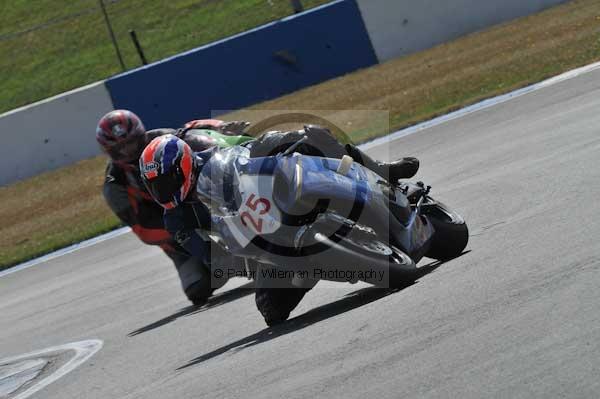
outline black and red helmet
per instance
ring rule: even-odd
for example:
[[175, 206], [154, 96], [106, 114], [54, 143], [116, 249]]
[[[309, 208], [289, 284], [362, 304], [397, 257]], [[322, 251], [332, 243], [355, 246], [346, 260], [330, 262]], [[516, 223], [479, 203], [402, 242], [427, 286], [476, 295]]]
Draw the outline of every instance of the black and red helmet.
[[96, 138], [102, 149], [113, 161], [120, 163], [128, 163], [137, 161], [146, 144], [146, 131], [142, 122], [138, 116], [132, 112], [127, 110], [115, 110], [108, 113], [101, 118], [98, 124], [96, 132]]

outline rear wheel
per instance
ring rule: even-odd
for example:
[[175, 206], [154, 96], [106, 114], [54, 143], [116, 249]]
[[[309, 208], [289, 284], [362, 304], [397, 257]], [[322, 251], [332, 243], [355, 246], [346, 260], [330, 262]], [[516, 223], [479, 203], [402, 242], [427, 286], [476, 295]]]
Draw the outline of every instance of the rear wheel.
[[255, 301], [257, 308], [263, 317], [267, 325], [271, 327], [284, 322], [287, 320], [291, 312], [299, 303], [304, 296], [310, 289], [292, 287], [291, 282], [288, 287], [281, 287], [277, 288], [271, 287], [263, 288], [258, 286], [255, 290]]
[[425, 255], [430, 258], [442, 261], [446, 261], [457, 257], [462, 254], [468, 242], [469, 236], [468, 228], [463, 218], [457, 213], [451, 210], [443, 204], [428, 198], [422, 209], [422, 214], [426, 216], [433, 226], [435, 230], [429, 249]]

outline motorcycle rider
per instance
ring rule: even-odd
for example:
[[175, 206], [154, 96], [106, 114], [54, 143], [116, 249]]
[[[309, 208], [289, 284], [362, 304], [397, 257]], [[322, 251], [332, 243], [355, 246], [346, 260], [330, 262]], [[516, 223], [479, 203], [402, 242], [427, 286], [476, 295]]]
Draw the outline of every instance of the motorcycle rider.
[[[173, 235], [179, 244], [196, 257], [204, 260], [207, 264], [211, 264], [215, 255], [222, 259], [223, 254], [215, 253], [216, 246], [211, 246], [199, 232], [210, 227], [211, 217], [208, 209], [197, 197], [195, 189], [197, 177], [205, 159], [211, 155], [209, 151], [202, 153], [194, 153], [193, 149], [182, 140], [171, 134], [155, 138], [143, 151], [139, 161], [142, 180], [155, 200], [165, 208], [164, 219], [165, 228]], [[303, 129], [290, 132], [270, 132], [253, 141], [243, 144], [250, 149], [250, 155], [254, 157], [278, 153], [292, 145], [301, 141], [295, 150], [301, 153], [340, 158], [344, 155], [350, 155], [358, 162], [379, 174], [392, 180], [412, 177], [418, 169], [419, 161], [414, 158], [405, 158], [394, 163], [384, 163], [373, 160], [356, 147], [351, 145], [342, 146], [327, 129], [315, 126], [307, 126]], [[310, 288], [294, 288], [290, 282], [289, 286], [282, 288], [267, 288], [257, 287], [255, 299], [257, 307], [269, 326], [284, 322]], [[238, 263], [244, 260], [231, 256], [228, 260], [232, 263]]]
[[212, 292], [204, 283], [207, 272], [201, 260], [193, 257], [180, 246], [164, 228], [163, 221], [163, 209], [153, 199], [146, 189], [140, 178], [138, 159], [146, 145], [157, 137], [168, 134], [177, 134], [196, 151], [202, 151], [214, 145], [213, 141], [206, 137], [188, 133], [190, 128], [208, 128], [228, 135], [240, 133], [248, 124], [244, 122], [225, 122], [218, 120], [194, 120], [187, 123], [184, 129], [177, 130], [169, 128], [146, 130], [140, 118], [129, 110], [114, 110], [103, 116], [99, 121], [96, 131], [96, 138], [103, 152], [109, 156], [103, 188], [103, 195], [110, 208], [122, 222], [131, 227], [133, 232], [146, 244], [159, 246], [174, 263], [185, 295], [195, 305], [204, 304]]

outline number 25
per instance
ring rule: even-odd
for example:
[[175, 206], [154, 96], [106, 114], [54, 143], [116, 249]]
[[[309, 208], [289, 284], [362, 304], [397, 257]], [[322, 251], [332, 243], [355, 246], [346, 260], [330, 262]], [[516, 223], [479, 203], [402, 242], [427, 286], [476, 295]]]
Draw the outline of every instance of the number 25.
[[[257, 214], [262, 215], [266, 213], [270, 210], [271, 206], [270, 202], [264, 198], [259, 198], [254, 200], [256, 194], [252, 194], [247, 200], [245, 204], [249, 208], [253, 211], [257, 212], [258, 207], [261, 203], [264, 207]], [[248, 219], [255, 229], [258, 233], [262, 233], [263, 222], [262, 218], [258, 218], [256, 221], [249, 212], [246, 211], [241, 213], [241, 220], [243, 225], [247, 227], [247, 223], [245, 219]]]

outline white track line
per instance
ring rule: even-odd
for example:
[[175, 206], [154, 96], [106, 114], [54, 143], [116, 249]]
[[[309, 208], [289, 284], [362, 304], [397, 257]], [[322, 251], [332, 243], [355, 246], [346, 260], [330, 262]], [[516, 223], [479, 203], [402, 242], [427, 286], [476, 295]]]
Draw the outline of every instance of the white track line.
[[[358, 146], [363, 150], [367, 150], [382, 145], [386, 145], [391, 141], [401, 138], [467, 115], [477, 111], [485, 109], [538, 90], [579, 76], [593, 71], [600, 68], [600, 61], [580, 68], [575, 69], [515, 91], [491, 98], [453, 112], [390, 134], [384, 137], [378, 138]], [[95, 244], [118, 236], [129, 232], [130, 228], [123, 228], [66, 248], [29, 261], [25, 263], [15, 266], [0, 273], [0, 278], [7, 275], [33, 266]]]
[[367, 150], [382, 145], [387, 145], [391, 141], [401, 138], [464, 116], [499, 104], [535, 91], [539, 90], [593, 71], [600, 68], [600, 62], [566, 72], [562, 74], [503, 95], [491, 98], [453, 112], [401, 130], [365, 143], [360, 146], [362, 150]]
[[76, 353], [70, 360], [53, 373], [42, 379], [26, 390], [11, 399], [25, 399], [62, 377], [76, 368], [87, 360], [102, 348], [104, 342], [100, 340], [87, 340], [54, 347], [9, 358], [0, 359], [0, 364], [6, 364], [23, 359], [34, 357], [38, 357], [60, 351], [74, 350]]
[[20, 264], [0, 272], [0, 278], [8, 275], [31, 267], [36, 265], [53, 259], [76, 251], [127, 233], [132, 230], [128, 227], [124, 227], [93, 238], [70, 246], [45, 255]]

